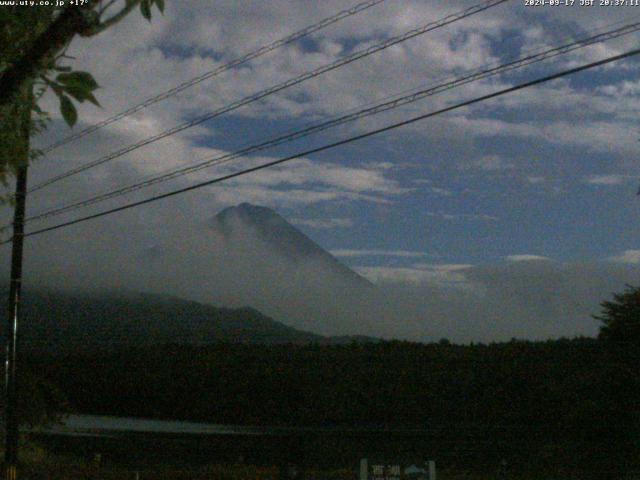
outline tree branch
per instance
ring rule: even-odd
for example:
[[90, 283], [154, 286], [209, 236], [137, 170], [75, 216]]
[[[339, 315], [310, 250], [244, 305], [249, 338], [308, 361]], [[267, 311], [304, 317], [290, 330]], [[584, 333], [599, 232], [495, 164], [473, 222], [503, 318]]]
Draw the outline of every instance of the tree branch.
[[127, 15], [139, 4], [141, 0], [127, 0], [125, 7], [121, 9], [118, 13], [114, 15], [105, 21], [91, 28], [86, 32], [81, 35], [85, 36], [92, 36], [102, 32], [120, 21]]
[[109, 0], [107, 4], [103, 6], [101, 2], [100, 9], [100, 15], [104, 14], [109, 8], [117, 2], [117, 0]]
[[8, 67], [2, 74], [0, 78], [0, 112], [14, 101], [20, 89], [25, 82], [35, 77], [60, 50], [77, 34], [82, 34], [93, 28], [98, 20], [92, 9], [94, 2], [90, 2], [88, 7], [83, 8], [69, 4], [58, 17], [33, 43], [31, 47], [22, 58]]

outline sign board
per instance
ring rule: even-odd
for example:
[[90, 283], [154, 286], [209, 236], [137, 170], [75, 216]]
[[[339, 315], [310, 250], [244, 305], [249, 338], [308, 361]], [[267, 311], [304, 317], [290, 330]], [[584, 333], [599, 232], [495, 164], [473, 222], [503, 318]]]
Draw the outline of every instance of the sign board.
[[411, 463], [407, 463], [391, 461], [370, 461], [367, 459], [362, 459], [360, 465], [360, 480], [436, 480], [436, 470], [434, 461]]

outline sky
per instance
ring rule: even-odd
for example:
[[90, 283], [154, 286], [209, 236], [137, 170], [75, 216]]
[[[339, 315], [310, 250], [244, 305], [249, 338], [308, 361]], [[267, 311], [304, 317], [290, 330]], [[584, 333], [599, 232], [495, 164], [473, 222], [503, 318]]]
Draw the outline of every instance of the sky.
[[[511, 328], [497, 329], [488, 324], [457, 337], [464, 340], [514, 335], [537, 337], [597, 333], [597, 324], [587, 317], [607, 295], [637, 281], [640, 265], [638, 170], [640, 84], [638, 59], [629, 59], [467, 107], [376, 136], [126, 212], [28, 239], [26, 277], [64, 286], [80, 265], [94, 273], [83, 282], [98, 283], [117, 264], [168, 240], [196, 235], [221, 208], [245, 202], [272, 207], [325, 249], [362, 275], [393, 290], [448, 284], [453, 273], [467, 285], [506, 291], [514, 285], [514, 269], [526, 280], [512, 290], [521, 300], [534, 297], [550, 274], [568, 287], [580, 283], [580, 301], [589, 296], [582, 326], [573, 318], [560, 328], [544, 327], [530, 329], [516, 325], [524, 307], [498, 308], [496, 298], [475, 301], [463, 314], [441, 313], [456, 318], [456, 327], [429, 330], [428, 323], [404, 328], [372, 329], [381, 335], [423, 339], [462, 331], [474, 310], [500, 311]], [[169, 169], [242, 148], [405, 92], [410, 92], [488, 65], [494, 65], [640, 19], [640, 7], [561, 6], [528, 7], [515, 0], [412, 39], [163, 140], [32, 194], [28, 203], [29, 215], [85, 198]], [[101, 86], [96, 95], [103, 108], [80, 104], [77, 130], [357, 3], [344, 0], [219, 0], [168, 1], [163, 17], [156, 12], [150, 24], [137, 13], [95, 38], [74, 40], [68, 51], [75, 69], [90, 71]], [[475, 4], [469, 1], [387, 0], [374, 7], [179, 94], [48, 154], [30, 169], [31, 185], [122, 147], [369, 46]], [[501, 76], [479, 81], [392, 111], [331, 130], [54, 219], [30, 224], [28, 228], [42, 227], [166, 191], [323, 145], [522, 82], [636, 48], [640, 35], [636, 33]], [[48, 93], [41, 103], [54, 120], [34, 144], [44, 146], [71, 133], [59, 116], [56, 98]], [[184, 263], [199, 263], [208, 255], [206, 249], [188, 249]], [[356, 333], [357, 325], [348, 322], [324, 332]], [[439, 293], [443, 301], [433, 311], [457, 301], [456, 294]], [[526, 311], [532, 318], [552, 315], [537, 306]]]

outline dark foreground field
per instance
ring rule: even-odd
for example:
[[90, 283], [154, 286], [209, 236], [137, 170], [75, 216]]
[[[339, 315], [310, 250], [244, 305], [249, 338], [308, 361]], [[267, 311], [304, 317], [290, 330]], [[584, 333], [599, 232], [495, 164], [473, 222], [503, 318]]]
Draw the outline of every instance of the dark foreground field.
[[[187, 478], [208, 478], [210, 465], [225, 465], [215, 472], [231, 472], [234, 464], [252, 464], [266, 475], [279, 466], [293, 461], [310, 471], [355, 471], [360, 457], [433, 459], [438, 463], [439, 479], [475, 476], [494, 479], [503, 460], [509, 465], [509, 478], [563, 479], [624, 478], [640, 467], [639, 378], [637, 368], [640, 352], [635, 343], [584, 339], [539, 342], [515, 341], [497, 344], [452, 345], [445, 341], [428, 345], [394, 342], [332, 346], [308, 345], [255, 346], [222, 344], [202, 347], [179, 345], [50, 356], [40, 355], [27, 359], [31, 371], [66, 397], [66, 411], [77, 414], [164, 419], [242, 426], [306, 427], [322, 431], [293, 435], [237, 435], [179, 438], [152, 436], [38, 439], [55, 457], [71, 453], [89, 464], [96, 453], [103, 455], [103, 476], [122, 470], [120, 479], [148, 466], [156, 471], [202, 470], [204, 477], [189, 473]], [[379, 430], [376, 434], [345, 433], [350, 429]], [[53, 473], [58, 469], [56, 460], [49, 467]], [[164, 478], [159, 472], [148, 478]], [[263, 478], [252, 472], [248, 478]]]
[[[333, 435], [279, 436], [262, 437], [256, 436], [235, 437], [164, 434], [149, 433], [139, 434], [124, 433], [119, 435], [103, 434], [75, 436], [47, 435], [30, 435], [24, 437], [21, 452], [21, 478], [27, 480], [57, 480], [78, 479], [89, 480], [142, 479], [215, 480], [221, 479], [328, 480], [357, 479], [359, 459], [367, 452], [373, 458], [395, 462], [410, 458], [414, 460], [436, 458], [439, 480], [553, 480], [582, 480], [592, 478], [633, 478], [629, 469], [623, 477], [620, 472], [603, 468], [597, 469], [591, 464], [580, 465], [574, 460], [563, 464], [548, 462], [538, 456], [532, 457], [529, 463], [509, 464], [504, 472], [492, 456], [478, 458], [471, 438], [460, 438], [458, 442], [447, 443], [445, 436], [440, 437], [441, 442], [431, 443], [431, 437], [378, 435], [374, 436]], [[495, 439], [478, 440], [477, 451], [482, 450], [486, 443], [494, 443]], [[470, 455], [478, 460], [475, 464], [468, 463]]]

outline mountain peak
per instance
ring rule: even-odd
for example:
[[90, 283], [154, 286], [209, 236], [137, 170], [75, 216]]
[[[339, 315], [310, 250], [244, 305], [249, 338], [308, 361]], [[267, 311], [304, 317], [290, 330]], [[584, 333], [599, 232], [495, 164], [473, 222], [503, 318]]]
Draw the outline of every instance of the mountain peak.
[[269, 208], [248, 203], [243, 203], [236, 206], [226, 208], [218, 213], [213, 220], [213, 228], [220, 231], [224, 235], [228, 237], [238, 233], [245, 237], [247, 236], [247, 228], [252, 229], [259, 239], [269, 244], [289, 257], [305, 257], [309, 255], [321, 254], [324, 250], [273, 210]]
[[245, 202], [240, 204], [235, 207], [230, 207], [226, 210], [236, 210], [236, 211], [252, 215], [260, 216], [263, 215], [278, 215], [275, 211], [267, 207], [256, 205], [249, 203]]
[[352, 271], [275, 211], [267, 207], [250, 204], [245, 202], [222, 210], [212, 219], [212, 227], [227, 238], [231, 239], [238, 235], [245, 239], [254, 237], [272, 250], [294, 262], [319, 261], [341, 276], [353, 280], [360, 284], [369, 284], [364, 278]]
[[273, 211], [267, 207], [258, 205], [256, 205], [246, 202], [242, 202], [244, 203], [241, 203], [235, 207], [228, 207], [232, 209], [234, 208], [243, 211], [248, 211], [252, 212], [257, 211]]
[[267, 207], [250, 204], [245, 202], [236, 206], [228, 207], [219, 212], [215, 217], [215, 220], [223, 222], [227, 222], [233, 219], [239, 219], [246, 222], [254, 223], [258, 223], [266, 221], [272, 221], [278, 219], [284, 222], [286, 222], [280, 215], [273, 210]]

